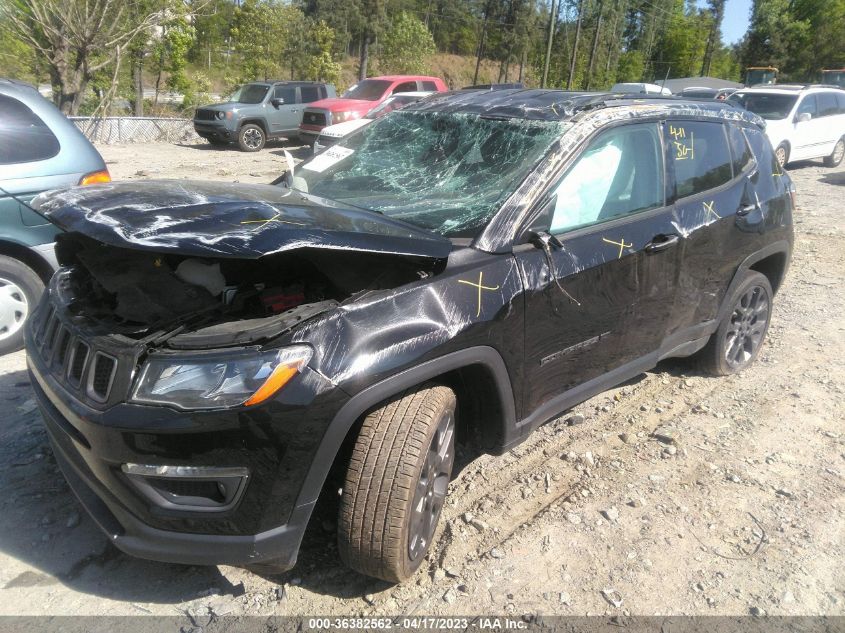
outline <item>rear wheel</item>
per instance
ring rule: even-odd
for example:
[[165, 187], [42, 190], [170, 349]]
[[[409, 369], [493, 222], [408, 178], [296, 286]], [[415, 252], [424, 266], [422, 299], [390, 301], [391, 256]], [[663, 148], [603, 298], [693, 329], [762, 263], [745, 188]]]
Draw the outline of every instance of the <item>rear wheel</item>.
[[836, 144], [831, 155], [824, 158], [824, 165], [828, 167], [835, 167], [839, 166], [845, 156], [845, 137], [842, 137]]
[[452, 390], [443, 386], [427, 385], [404, 393], [367, 415], [355, 443], [342, 490], [338, 529], [339, 552], [344, 562], [358, 572], [393, 582], [400, 582], [412, 576], [421, 564], [432, 543], [445, 499], [454, 461], [456, 396]]
[[764, 342], [771, 318], [773, 293], [769, 280], [763, 274], [750, 270], [730, 298], [731, 309], [722, 320], [717, 330], [698, 355], [698, 365], [701, 370], [711, 375], [722, 376], [741, 372], [755, 360]]
[[266, 136], [263, 129], [259, 126], [254, 124], [245, 124], [240, 130], [238, 136], [238, 144], [241, 150], [249, 152], [258, 151], [263, 148], [266, 142]]
[[36, 273], [29, 267], [17, 260], [6, 256], [0, 256], [0, 354], [4, 354], [22, 349], [23, 343], [23, 328], [25, 321], [36, 305], [44, 289], [43, 283]]
[[776, 148], [775, 152], [775, 156], [778, 163], [779, 167], [784, 168], [788, 162], [789, 156], [789, 150], [788, 146], [784, 142]]

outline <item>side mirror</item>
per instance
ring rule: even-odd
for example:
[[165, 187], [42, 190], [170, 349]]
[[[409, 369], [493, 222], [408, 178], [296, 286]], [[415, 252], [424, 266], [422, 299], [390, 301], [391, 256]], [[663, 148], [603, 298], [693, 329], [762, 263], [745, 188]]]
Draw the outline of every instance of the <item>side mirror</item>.
[[804, 122], [808, 122], [812, 119], [812, 115], [809, 113], [803, 112], [805, 113], [801, 113], [796, 116], [796, 122], [799, 123]]
[[281, 107], [279, 106], [284, 105], [285, 101], [283, 98], [277, 97], [275, 97], [271, 99], [271, 104], [276, 108]]

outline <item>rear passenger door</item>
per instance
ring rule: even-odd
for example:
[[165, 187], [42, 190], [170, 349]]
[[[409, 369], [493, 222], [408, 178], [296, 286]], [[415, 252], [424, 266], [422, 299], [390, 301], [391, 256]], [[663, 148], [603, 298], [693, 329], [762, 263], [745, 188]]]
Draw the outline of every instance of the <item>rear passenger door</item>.
[[744, 136], [739, 128], [719, 122], [684, 120], [669, 120], [664, 125], [664, 135], [667, 145], [667, 160], [674, 185], [675, 209], [678, 229], [684, 238], [684, 255], [675, 307], [675, 315], [670, 333], [678, 332], [684, 340], [695, 336], [687, 330], [715, 318], [725, 292], [737, 266], [739, 254], [744, 252], [741, 242], [751, 239], [747, 233], [737, 233], [736, 225], [739, 218], [759, 216], [757, 200], [747, 178], [756, 166]]
[[514, 251], [524, 279], [526, 316], [525, 389], [524, 411], [531, 412], [553, 407], [555, 397], [594, 379], [601, 380], [616, 369], [625, 374], [625, 367], [658, 350], [673, 304], [681, 254], [680, 238], [673, 224], [672, 208], [665, 205], [663, 150], [659, 125], [655, 122], [621, 125], [598, 134], [548, 192], [546, 217], [534, 223], [535, 230], [547, 230], [546, 248], [523, 244]]

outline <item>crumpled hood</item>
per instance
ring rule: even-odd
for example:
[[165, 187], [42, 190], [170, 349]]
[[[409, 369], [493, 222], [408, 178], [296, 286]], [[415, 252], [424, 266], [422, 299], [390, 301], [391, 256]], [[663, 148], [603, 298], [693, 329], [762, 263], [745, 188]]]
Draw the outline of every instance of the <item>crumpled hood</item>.
[[32, 206], [63, 230], [82, 234], [112, 246], [201, 257], [225, 257], [254, 259], [265, 255], [302, 248], [347, 250], [435, 258], [447, 258], [452, 243], [442, 236], [370, 211], [346, 208], [332, 201], [277, 186], [199, 181], [149, 180], [73, 188], [46, 192], [33, 199]]

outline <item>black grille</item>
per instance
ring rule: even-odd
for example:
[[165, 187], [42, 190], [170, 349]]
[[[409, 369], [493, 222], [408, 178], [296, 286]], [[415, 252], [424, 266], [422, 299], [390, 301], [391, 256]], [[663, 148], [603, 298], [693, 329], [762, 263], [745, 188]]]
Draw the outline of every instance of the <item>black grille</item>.
[[205, 120], [207, 121], [214, 120], [216, 115], [216, 111], [208, 109], [203, 109], [201, 108], [196, 110], [194, 120]]
[[90, 389], [91, 395], [101, 400], [106, 400], [109, 392], [116, 367], [116, 361], [115, 359], [100, 352], [97, 352], [94, 357], [94, 366], [91, 376]]
[[99, 349], [95, 341], [86, 340], [79, 336], [69, 322], [63, 322], [56, 307], [47, 303], [43, 309], [43, 317], [39, 315], [39, 320], [32, 330], [34, 347], [44, 362], [45, 367], [57, 382], [61, 383], [63, 387], [78, 394], [80, 398], [86, 398], [102, 404], [109, 404], [115, 382], [121, 385], [120, 389], [125, 389], [125, 384], [115, 380], [118, 372], [120, 353]]
[[73, 385], [78, 387], [81, 383], [85, 366], [88, 356], [89, 349], [88, 345], [80, 341], [74, 345], [68, 375], [69, 382]]
[[306, 110], [303, 116], [303, 123], [313, 125], [326, 126], [326, 117], [324, 113], [320, 112], [314, 112]]
[[56, 361], [59, 367], [64, 367], [67, 359], [71, 341], [71, 333], [65, 328], [61, 328], [60, 332], [57, 338], [57, 352]]

